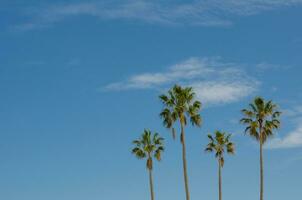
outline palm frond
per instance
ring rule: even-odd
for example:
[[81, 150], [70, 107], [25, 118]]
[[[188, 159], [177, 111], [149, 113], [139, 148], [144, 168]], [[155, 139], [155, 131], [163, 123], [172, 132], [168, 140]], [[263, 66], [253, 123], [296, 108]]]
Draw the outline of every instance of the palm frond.
[[164, 107], [160, 115], [164, 125], [167, 128], [172, 128], [172, 135], [175, 136], [173, 128], [174, 123], [177, 121], [185, 126], [187, 125], [187, 120], [190, 120], [193, 126], [200, 126], [202, 121], [199, 112], [201, 108], [201, 103], [195, 99], [195, 94], [191, 87], [182, 87], [176, 84], [165, 94], [159, 96], [161, 101], [163, 102]]
[[194, 126], [196, 125], [196, 126], [200, 127], [202, 122], [201, 116], [198, 114], [196, 115], [194, 115], [190, 117], [191, 124]]
[[[281, 113], [281, 112], [277, 110], [277, 105], [272, 102], [274, 101], [268, 100], [270, 101], [266, 101], [261, 97], [256, 97], [253, 101], [249, 106], [252, 110], [244, 109], [242, 110], [243, 114], [248, 117], [246, 117], [240, 120], [241, 123], [247, 125], [245, 132], [247, 133], [254, 138], [262, 143], [264, 143], [267, 139], [273, 135], [273, 131], [274, 129], [278, 129], [280, 126], [280, 122], [278, 118], [280, 117]], [[261, 129], [261, 134], [260, 132]]]
[[160, 137], [160, 135], [156, 132], [153, 134], [150, 130], [146, 129], [145, 129], [139, 139], [132, 141], [135, 146], [132, 150], [131, 152], [139, 159], [147, 158], [147, 162], [146, 165], [148, 169], [152, 169], [153, 166], [152, 157], [154, 157], [159, 161], [161, 160], [161, 156], [163, 151], [164, 151], [164, 146], [163, 144], [164, 138]]
[[247, 109], [242, 109], [241, 112], [246, 116], [250, 118], [254, 117], [255, 115], [256, 114], [252, 111]]
[[227, 134], [224, 132], [219, 131], [215, 131], [214, 136], [210, 134], [208, 136], [209, 142], [207, 145], [205, 149], [206, 152], [214, 152], [216, 157], [220, 163], [221, 161], [222, 167], [224, 164], [224, 154], [225, 150], [230, 154], [234, 154], [235, 150], [234, 145], [234, 143], [230, 142], [231, 138], [231, 134]]

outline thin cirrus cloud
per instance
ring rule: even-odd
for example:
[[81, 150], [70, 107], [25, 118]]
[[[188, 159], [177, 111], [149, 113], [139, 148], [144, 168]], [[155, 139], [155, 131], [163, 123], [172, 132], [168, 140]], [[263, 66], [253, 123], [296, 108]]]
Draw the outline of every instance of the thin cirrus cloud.
[[197, 0], [187, 3], [173, 3], [173, 1], [164, 1], [158, 0], [154, 1], [138, 0], [132, 0], [118, 1], [107, 0], [99, 2], [94, 1], [90, 2], [65, 3], [40, 7], [31, 8], [27, 13], [29, 16], [29, 21], [21, 23], [12, 27], [13, 29], [26, 31], [38, 28], [48, 27], [54, 24], [72, 17], [79, 16], [89, 16], [98, 18], [104, 20], [132, 20], [139, 21], [151, 24], [182, 25], [205, 26], [228, 26], [233, 23], [231, 18], [236, 17], [240, 17], [256, 15], [267, 11], [300, 5], [302, 4], [302, 0], [215, 0]]
[[266, 146], [266, 148], [271, 149], [276, 149], [293, 148], [302, 147], [302, 124], [301, 126], [302, 118], [302, 106], [295, 106], [294, 108], [290, 109], [284, 110], [284, 115], [296, 124], [298, 124], [295, 129], [287, 134], [283, 137], [277, 137], [271, 140]]
[[288, 134], [283, 138], [277, 137], [279, 138], [275, 138], [270, 142], [268, 143], [267, 148], [272, 149], [290, 148], [302, 147], [302, 125], [299, 125], [296, 129]]
[[165, 89], [176, 83], [180, 83], [183, 85], [195, 87], [194, 88], [197, 98], [201, 100], [205, 105], [222, 104], [235, 102], [254, 93], [257, 90], [260, 83], [255, 79], [246, 75], [246, 73], [242, 70], [238, 64], [222, 62], [220, 58], [199, 58], [193, 57], [174, 65], [168, 67], [164, 72], [148, 73], [137, 74], [130, 77], [124, 81], [112, 83], [107, 85], [102, 88], [105, 91], [111, 91], [153, 89]]

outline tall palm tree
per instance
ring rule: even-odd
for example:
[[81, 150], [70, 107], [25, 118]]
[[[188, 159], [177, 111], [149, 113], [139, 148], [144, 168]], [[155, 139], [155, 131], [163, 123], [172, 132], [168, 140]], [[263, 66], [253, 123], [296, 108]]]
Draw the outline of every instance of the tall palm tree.
[[185, 133], [185, 127], [187, 124], [187, 117], [191, 121], [192, 125], [201, 126], [201, 117], [199, 111], [201, 107], [201, 103], [195, 100], [195, 94], [191, 87], [183, 87], [176, 85], [171, 89], [169, 90], [167, 94], [160, 95], [159, 99], [163, 102], [164, 107], [160, 114], [161, 118], [163, 119], [163, 123], [165, 127], [172, 130], [174, 140], [176, 135], [174, 127], [175, 123], [178, 121], [181, 129], [181, 134], [180, 139], [182, 146], [183, 169], [186, 195], [186, 200], [190, 200], [190, 199], [187, 170], [186, 152]]
[[135, 146], [132, 150], [132, 152], [138, 159], [142, 159], [146, 158], [147, 159], [146, 164], [146, 166], [149, 172], [149, 182], [150, 186], [151, 200], [154, 200], [153, 178], [152, 172], [153, 168], [153, 157], [160, 162], [162, 153], [164, 151], [163, 140], [165, 140], [156, 133], [152, 134], [150, 130], [145, 129], [143, 133], [139, 139], [132, 141]]
[[273, 130], [279, 128], [280, 126], [279, 116], [282, 113], [277, 110], [277, 105], [270, 101], [266, 101], [261, 97], [256, 97], [253, 102], [249, 104], [249, 108], [241, 110], [244, 116], [240, 121], [242, 123], [246, 125], [245, 133], [249, 134], [250, 136], [254, 138], [259, 142], [260, 148], [260, 200], [263, 200], [264, 185], [263, 164], [263, 145], [267, 140], [271, 136], [273, 136]]
[[224, 165], [224, 155], [225, 151], [230, 154], [234, 154], [235, 153], [234, 142], [233, 144], [230, 140], [231, 135], [230, 134], [226, 135], [226, 133], [218, 131], [216, 131], [215, 134], [215, 136], [213, 136], [209, 134], [208, 137], [210, 141], [207, 146], [205, 150], [207, 152], [214, 152], [215, 154], [215, 156], [218, 160], [218, 164], [219, 188], [219, 200], [222, 200], [222, 181], [221, 170]]

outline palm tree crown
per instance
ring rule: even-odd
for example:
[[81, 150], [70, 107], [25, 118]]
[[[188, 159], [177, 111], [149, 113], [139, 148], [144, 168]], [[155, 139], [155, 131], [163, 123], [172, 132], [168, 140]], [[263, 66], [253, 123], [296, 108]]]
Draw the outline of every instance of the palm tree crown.
[[240, 120], [240, 122], [246, 125], [245, 133], [247, 133], [258, 141], [262, 144], [266, 143], [267, 138], [273, 135], [273, 131], [274, 129], [278, 129], [280, 126], [279, 115], [280, 117], [281, 112], [277, 111], [277, 105], [275, 104], [271, 101], [266, 102], [263, 98], [259, 97], [256, 97], [252, 103], [250, 104], [248, 109], [244, 109], [243, 108], [242, 113], [246, 116]]
[[163, 151], [164, 151], [163, 140], [164, 140], [161, 136], [160, 138], [158, 133], [155, 133], [152, 135], [151, 131], [145, 129], [143, 133], [139, 139], [138, 140], [134, 140], [133, 143], [135, 146], [132, 150], [132, 152], [136, 157], [140, 159], [147, 158], [147, 162], [146, 165], [149, 170], [152, 170], [153, 166], [152, 156], [153, 157], [154, 157], [159, 161], [161, 160], [161, 156]]
[[160, 99], [164, 105], [164, 108], [160, 114], [161, 118], [163, 119], [163, 123], [166, 128], [171, 128], [172, 130], [173, 138], [175, 138], [175, 130], [173, 127], [174, 123], [179, 120], [181, 124], [185, 126], [187, 123], [187, 118], [189, 118], [193, 126], [200, 126], [202, 121], [199, 112], [201, 108], [201, 103], [193, 98], [196, 96], [191, 87], [186, 87], [184, 88], [176, 84], [171, 90], [169, 90], [167, 95], [160, 95]]
[[215, 152], [215, 156], [218, 160], [221, 165], [222, 168], [224, 164], [224, 155], [225, 151], [230, 154], [234, 154], [235, 152], [235, 145], [230, 140], [231, 134], [226, 135], [226, 133], [218, 131], [217, 132], [216, 130], [214, 138], [213, 136], [209, 134], [208, 137], [210, 141], [207, 146], [205, 150], [207, 152]]

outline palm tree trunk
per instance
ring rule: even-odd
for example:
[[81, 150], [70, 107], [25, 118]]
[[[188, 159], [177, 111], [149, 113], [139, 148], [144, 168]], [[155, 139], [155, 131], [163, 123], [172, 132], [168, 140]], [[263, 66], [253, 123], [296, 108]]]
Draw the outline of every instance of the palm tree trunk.
[[221, 162], [219, 159], [219, 200], [222, 200], [222, 183], [221, 168]]
[[260, 151], [260, 200], [263, 200], [264, 185], [263, 184], [264, 181], [262, 180], [264, 179], [263, 176], [263, 147], [262, 149], [263, 145], [263, 138], [262, 140], [263, 136], [261, 135], [263, 135], [262, 131], [263, 127], [262, 126], [263, 121], [261, 118], [259, 121], [259, 135]]
[[151, 200], [154, 200], [154, 196], [153, 183], [152, 169], [149, 169], [149, 182], [150, 186]]
[[263, 200], [264, 184], [264, 180], [263, 169], [263, 148], [262, 141], [260, 141], [260, 200]]
[[184, 126], [184, 125], [181, 121], [181, 137], [182, 149], [183, 165], [184, 176], [185, 188], [186, 196], [186, 200], [190, 200], [189, 188], [188, 181], [187, 169], [186, 152], [185, 137]]

